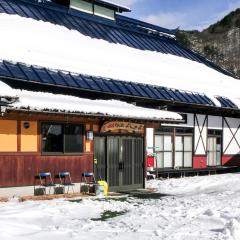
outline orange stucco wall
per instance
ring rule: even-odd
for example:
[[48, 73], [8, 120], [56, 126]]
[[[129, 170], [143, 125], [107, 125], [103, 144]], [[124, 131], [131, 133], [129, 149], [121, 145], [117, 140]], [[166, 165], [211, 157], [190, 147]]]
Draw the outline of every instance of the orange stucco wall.
[[24, 122], [26, 121], [21, 121], [21, 152], [37, 152], [38, 148], [38, 144], [37, 137], [38, 139], [37, 130], [37, 122], [33, 121], [28, 121], [29, 125], [29, 128], [25, 128], [24, 126]]
[[0, 120], [0, 152], [17, 152], [17, 121], [11, 120]]

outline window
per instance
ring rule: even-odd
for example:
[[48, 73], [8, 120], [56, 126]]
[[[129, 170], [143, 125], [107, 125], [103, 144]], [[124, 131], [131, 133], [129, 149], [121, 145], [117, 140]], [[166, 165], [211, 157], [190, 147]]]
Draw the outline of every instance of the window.
[[79, 153], [83, 152], [83, 143], [84, 129], [83, 125], [67, 124], [61, 124], [43, 123], [42, 126], [42, 152], [45, 153], [56, 153], [60, 154], [69, 153]]
[[82, 152], [83, 152], [83, 127], [78, 125], [65, 125], [65, 152], [69, 153]]
[[162, 127], [160, 128], [155, 130], [155, 131], [158, 135], [159, 132], [159, 134], [168, 133], [172, 134], [173, 133], [173, 129], [175, 128], [169, 127]]
[[115, 16], [115, 14], [114, 10], [108, 9], [108, 8], [97, 5], [94, 5], [94, 13], [95, 15], [107, 18], [114, 20]]
[[208, 129], [208, 135], [217, 136], [221, 136], [222, 135], [222, 131], [220, 130], [216, 130]]
[[186, 135], [184, 134], [188, 135], [192, 135], [193, 133], [193, 128], [176, 128], [176, 134], [180, 134], [179, 135], [181, 134]]
[[[162, 127], [156, 130], [155, 141], [155, 149], [157, 161], [155, 167], [162, 168], [169, 168], [178, 167], [183, 168], [188, 167], [192, 167], [192, 156], [193, 134], [193, 128], [186, 128]], [[173, 135], [175, 131], [175, 136]]]
[[172, 163], [173, 151], [172, 136], [170, 135], [156, 135], [155, 138], [155, 149], [157, 160], [155, 163], [157, 165], [154, 167], [159, 168], [171, 168], [173, 167]]
[[96, 4], [92, 1], [88, 0], [71, 0], [70, 3], [70, 7], [77, 10], [87, 13], [106, 18], [113, 20], [115, 19], [115, 10], [108, 7], [103, 6], [98, 4]]
[[83, 1], [71, 0], [71, 7], [77, 10], [83, 11], [84, 12], [93, 14], [93, 4], [91, 2]]
[[62, 125], [50, 124], [43, 124], [42, 127], [42, 148], [43, 152], [47, 152], [48, 153], [50, 152], [59, 153], [63, 152], [63, 136]]
[[193, 142], [192, 136], [184, 135], [180, 136], [176, 136], [175, 139], [175, 167], [192, 167], [192, 140]]

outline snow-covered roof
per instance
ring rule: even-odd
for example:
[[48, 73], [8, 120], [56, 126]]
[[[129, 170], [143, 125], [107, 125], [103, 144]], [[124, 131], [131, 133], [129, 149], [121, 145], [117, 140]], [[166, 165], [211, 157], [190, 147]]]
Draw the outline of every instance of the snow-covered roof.
[[157, 52], [140, 50], [117, 44], [112, 44], [103, 40], [93, 39], [73, 30], [69, 30], [64, 27], [15, 15], [0, 14], [0, 26], [1, 34], [0, 57], [2, 59], [42, 66], [74, 72], [106, 77], [128, 81], [143, 83], [150, 83], [156, 85], [198, 92], [207, 93], [210, 95], [218, 95], [235, 98], [239, 98], [240, 81], [220, 73], [210, 68], [203, 64], [180, 57], [168, 54], [164, 54]]
[[140, 107], [128, 103], [115, 100], [93, 100], [64, 95], [54, 94], [43, 92], [36, 92], [16, 90], [19, 99], [16, 103], [12, 104], [8, 109], [36, 111], [46, 112], [73, 113], [87, 115], [101, 116], [105, 116], [123, 118], [139, 119], [144, 120], [182, 120], [182, 118], [179, 114], [167, 111]]
[[17, 97], [17, 90], [16, 90], [12, 88], [8, 85], [1, 81], [0, 82], [0, 97], [10, 97], [14, 98]]

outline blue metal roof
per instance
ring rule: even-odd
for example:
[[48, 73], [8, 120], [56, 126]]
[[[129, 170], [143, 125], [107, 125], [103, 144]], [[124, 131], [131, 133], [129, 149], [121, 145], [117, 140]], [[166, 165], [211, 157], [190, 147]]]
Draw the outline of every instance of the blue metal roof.
[[206, 65], [218, 71], [227, 75], [232, 75], [230, 73], [211, 62], [199, 55], [183, 47], [172, 37], [169, 35], [174, 35], [175, 31], [162, 28], [144, 22], [118, 15], [116, 15], [116, 21], [106, 19], [77, 11], [58, 4], [50, 3], [44, 1], [38, 2], [38, 0], [0, 0], [0, 13], [15, 14], [25, 17], [32, 18], [36, 20], [40, 20], [64, 26], [70, 29], [74, 29], [87, 36], [94, 38], [103, 39], [109, 42], [122, 44], [131, 47], [144, 50], [156, 51], [161, 53], [170, 54], [186, 58]]
[[[74, 73], [48, 69], [36, 66], [27, 65], [20, 63], [14, 63], [6, 61], [2, 61], [0, 64], [0, 78], [4, 80], [7, 84], [9, 80], [12, 80], [16, 83], [23, 82], [26, 88], [27, 83], [35, 83], [35, 90], [38, 90], [37, 83], [46, 86], [62, 87], [65, 89], [69, 89], [80, 90], [86, 92], [100, 93], [102, 96], [111, 94], [117, 97], [118, 96], [130, 97], [136, 99], [142, 98], [143, 99], [162, 102], [171, 102], [184, 104], [198, 105], [210, 107], [216, 107], [212, 100], [205, 95], [197, 93], [184, 91], [157, 86], [117, 80]], [[229, 99], [220, 97], [219, 100], [222, 104], [222, 108], [238, 108]]]
[[235, 104], [229, 99], [225, 97], [224, 97], [219, 96], [215, 98], [220, 102], [220, 103], [222, 107], [227, 108], [231, 108], [238, 109], [237, 105]]

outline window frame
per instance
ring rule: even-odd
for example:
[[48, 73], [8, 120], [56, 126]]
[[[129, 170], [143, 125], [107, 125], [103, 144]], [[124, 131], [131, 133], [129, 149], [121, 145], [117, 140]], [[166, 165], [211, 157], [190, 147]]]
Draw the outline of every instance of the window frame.
[[[85, 133], [86, 131], [85, 124], [81, 123], [75, 123], [57, 122], [49, 122], [45, 121], [40, 123], [40, 149], [41, 155], [48, 156], [46, 155], [53, 156], [72, 156], [81, 155], [85, 153]], [[44, 124], [53, 125], [61, 125], [63, 134], [62, 132], [63, 147], [62, 152], [45, 152], [43, 148], [43, 133], [42, 131]], [[66, 152], [65, 149], [66, 149], [65, 144], [65, 126], [68, 125], [81, 126], [82, 128], [82, 151], [76, 152]]]
[[[155, 150], [156, 155], [157, 154], [163, 154], [163, 157], [165, 153], [172, 153], [172, 167], [165, 167], [163, 161], [163, 169], [173, 169], [176, 162], [175, 160], [176, 156], [175, 154], [178, 153], [182, 153], [183, 161], [182, 160], [182, 165], [180, 168], [193, 168], [193, 161], [194, 153], [193, 149], [194, 143], [194, 128], [190, 127], [176, 127], [168, 126], [164, 126], [160, 128], [155, 130], [155, 137], [158, 136], [163, 136], [163, 138], [166, 136], [171, 136], [172, 142], [172, 151], [166, 150], [165, 151], [164, 142], [163, 140], [163, 150]], [[191, 137], [192, 139], [192, 149], [190, 150], [185, 150], [184, 138], [186, 137]], [[192, 158], [191, 156], [192, 162], [191, 167], [187, 166], [188, 167], [185, 167], [185, 159], [186, 161], [184, 154], [186, 153], [191, 153]], [[176, 150], [176, 142], [175, 142], [177, 137], [181, 137], [181, 140], [183, 145], [183, 149], [180, 151], [181, 150]], [[156, 141], [154, 138], [154, 142]]]

